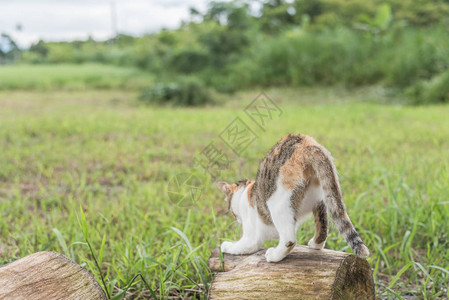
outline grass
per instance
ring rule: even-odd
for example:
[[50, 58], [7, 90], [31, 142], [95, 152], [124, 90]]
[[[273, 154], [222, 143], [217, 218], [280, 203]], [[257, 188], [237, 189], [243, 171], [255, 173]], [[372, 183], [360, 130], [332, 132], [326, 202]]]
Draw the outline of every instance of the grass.
[[0, 66], [0, 90], [13, 90], [17, 89], [26, 90], [40, 90], [40, 91], [61, 89], [68, 90], [105, 89], [117, 88], [131, 90], [141, 89], [151, 84], [154, 78], [149, 74], [134, 68], [118, 67], [107, 65], [89, 63], [80, 65], [70, 64], [44, 65], [18, 65]]
[[[211, 277], [205, 263], [211, 251], [223, 241], [239, 238], [239, 227], [227, 213], [222, 197], [208, 174], [195, 163], [202, 149], [217, 137], [235, 117], [240, 116], [259, 136], [240, 158], [234, 155], [230, 167], [221, 171], [221, 178], [229, 181], [255, 177], [258, 161], [279, 138], [290, 132], [306, 133], [313, 136], [331, 151], [336, 160], [348, 212], [373, 255], [369, 260], [374, 272], [377, 296], [381, 299], [444, 299], [448, 297], [449, 267], [449, 151], [449, 106], [408, 107], [374, 104], [369, 93], [359, 92], [355, 94], [329, 90], [308, 89], [304, 91], [275, 89], [268, 91], [283, 110], [283, 115], [263, 131], [244, 115], [243, 109], [258, 93], [253, 91], [237, 94], [223, 107], [185, 109], [143, 106], [138, 103], [134, 92], [114, 91], [52, 92], [0, 91], [0, 263], [6, 263], [37, 251], [47, 250], [61, 252], [92, 271], [111, 297], [132, 299], [156, 296], [162, 298], [205, 297]], [[173, 178], [179, 174], [194, 174], [201, 192], [200, 196], [183, 198], [173, 197]], [[344, 251], [351, 251], [333, 226], [326, 247]], [[313, 224], [309, 219], [298, 232], [298, 242], [304, 245], [313, 234]]]

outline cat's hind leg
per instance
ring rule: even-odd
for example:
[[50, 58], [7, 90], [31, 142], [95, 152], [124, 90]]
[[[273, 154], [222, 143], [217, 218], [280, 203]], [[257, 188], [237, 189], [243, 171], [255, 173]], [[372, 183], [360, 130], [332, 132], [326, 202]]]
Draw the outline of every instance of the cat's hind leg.
[[313, 212], [316, 230], [314, 237], [308, 242], [308, 246], [313, 249], [319, 250], [323, 249], [326, 242], [328, 231], [328, 224], [327, 209], [323, 201], [319, 201], [313, 208]]
[[274, 225], [279, 234], [279, 242], [278, 246], [267, 250], [265, 255], [267, 262], [278, 262], [285, 258], [295, 246], [297, 241], [296, 238], [296, 228], [295, 213], [292, 207], [291, 202], [292, 191], [289, 191], [278, 185], [278, 189], [270, 198], [267, 202], [267, 204]]

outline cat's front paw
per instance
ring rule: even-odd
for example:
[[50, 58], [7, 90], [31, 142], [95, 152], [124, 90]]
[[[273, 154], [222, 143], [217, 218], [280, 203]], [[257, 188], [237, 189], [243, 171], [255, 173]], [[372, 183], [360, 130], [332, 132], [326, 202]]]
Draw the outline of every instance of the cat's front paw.
[[282, 260], [287, 255], [283, 255], [283, 253], [279, 253], [278, 249], [276, 248], [270, 248], [266, 251], [265, 255], [266, 261], [269, 262], [278, 262]]
[[221, 252], [224, 253], [233, 254], [233, 249], [234, 243], [227, 241], [226, 241], [222, 243], [220, 249], [221, 247]]

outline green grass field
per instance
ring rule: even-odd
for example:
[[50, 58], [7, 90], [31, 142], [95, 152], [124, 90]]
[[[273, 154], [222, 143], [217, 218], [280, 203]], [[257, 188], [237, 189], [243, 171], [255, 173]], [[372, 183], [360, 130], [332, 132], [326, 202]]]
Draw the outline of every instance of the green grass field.
[[[53, 92], [1, 91], [0, 97], [0, 265], [31, 253], [44, 250], [61, 252], [93, 272], [100, 283], [102, 274], [109, 295], [118, 295], [125, 290], [138, 273], [149, 283], [147, 287], [139, 276], [125, 295], [129, 299], [149, 297], [153, 293], [162, 298], [191, 297], [204, 298], [212, 276], [204, 264], [211, 251], [223, 241], [239, 238], [239, 226], [226, 211], [226, 206], [211, 177], [194, 162], [209, 143], [216, 140], [225, 127], [238, 116], [259, 135], [240, 157], [233, 155], [230, 167], [221, 171], [221, 178], [230, 181], [255, 177], [258, 162], [278, 139], [288, 133], [305, 133], [313, 136], [331, 151], [336, 161], [348, 212], [373, 255], [369, 259], [375, 278], [377, 295], [382, 299], [444, 299], [448, 298], [449, 266], [449, 106], [405, 107], [376, 104], [363, 92], [353, 94], [334, 90], [268, 90], [284, 113], [263, 131], [248, 119], [243, 110], [259, 91], [240, 93], [230, 98], [225, 106], [189, 109], [142, 106], [136, 100], [136, 92], [86, 90], [82, 92], [59, 91]], [[194, 174], [201, 192], [199, 196], [182, 200], [172, 193], [177, 190], [171, 183], [178, 174]], [[351, 251], [332, 226], [326, 248]], [[313, 234], [313, 223], [309, 219], [298, 232], [298, 242], [304, 245]], [[101, 271], [96, 266], [86, 241], [92, 246]]]
[[154, 81], [154, 76], [134, 68], [118, 67], [92, 63], [78, 65], [72, 64], [38, 65], [12, 65], [4, 66], [0, 65], [0, 90], [11, 90], [15, 89], [44, 91], [49, 90], [71, 90], [102, 89], [121, 88], [119, 89], [133, 90], [140, 89], [149, 85]]

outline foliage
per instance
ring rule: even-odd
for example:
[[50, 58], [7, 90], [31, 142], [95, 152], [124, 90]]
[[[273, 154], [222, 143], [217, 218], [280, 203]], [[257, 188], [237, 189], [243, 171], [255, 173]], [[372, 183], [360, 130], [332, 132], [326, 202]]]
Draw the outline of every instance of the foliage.
[[29, 49], [30, 52], [35, 52], [37, 55], [45, 58], [48, 54], [49, 51], [48, 48], [43, 40], [39, 40], [36, 44], [31, 45]]
[[[349, 87], [374, 84], [389, 87], [399, 95], [408, 89], [439, 76], [449, 69], [449, 32], [447, 28], [449, 5], [448, 1], [376, 0], [279, 0], [259, 1], [260, 10], [256, 11], [245, 1], [211, 1], [203, 14], [192, 8], [191, 22], [186, 22], [177, 30], [163, 30], [158, 33], [135, 37], [122, 34], [111, 40], [100, 42], [92, 40], [67, 42], [50, 42], [40, 41], [23, 53], [23, 62], [35, 64], [74, 64], [99, 63], [128, 68], [138, 68], [163, 82], [170, 82], [179, 77], [190, 76], [219, 92], [229, 92], [262, 86], [343, 85]], [[19, 86], [3, 83], [3, 88], [15, 88]], [[107, 87], [107, 83], [98, 84], [93, 80], [93, 86]], [[424, 103], [437, 102], [441, 100], [428, 98]], [[91, 85], [89, 81], [79, 85]]]
[[417, 83], [408, 89], [406, 94], [410, 97], [412, 103], [417, 104], [443, 103], [449, 103], [449, 71], [448, 71], [431, 79], [427, 81], [421, 81]]
[[7, 64], [16, 62], [20, 59], [21, 53], [21, 52], [17, 45], [10, 35], [9, 35], [5, 33], [1, 33], [0, 38], [0, 65], [3, 64]]
[[374, 46], [372, 40], [362, 35], [354, 35], [348, 30], [342, 29], [325, 32], [318, 35], [300, 30], [294, 30], [264, 43], [254, 50], [252, 57], [259, 69], [253, 76], [254, 84], [261, 83], [265, 85], [277, 84], [284, 85], [305, 85], [347, 83], [372, 83], [380, 78], [373, 78], [376, 74], [375, 66], [371, 66], [370, 74], [363, 74], [361, 69], [370, 61], [374, 54]]
[[171, 60], [171, 67], [175, 70], [181, 73], [188, 73], [186, 74], [197, 72], [204, 68], [208, 63], [209, 56], [207, 52], [199, 49], [183, 49], [178, 51], [173, 54], [173, 58]]
[[388, 84], [401, 88], [410, 86], [419, 81], [425, 79], [429, 79], [443, 72], [449, 68], [449, 39], [447, 39], [449, 32], [443, 27], [430, 30], [414, 31], [410, 30], [402, 31], [392, 36], [388, 37], [389, 50], [385, 50], [385, 60], [382, 67], [385, 71], [385, 77]]
[[180, 78], [175, 82], [159, 82], [143, 90], [140, 96], [140, 100], [150, 103], [161, 104], [171, 104], [177, 106], [200, 106], [213, 102], [210, 94], [203, 82], [197, 78], [191, 77], [186, 77], [184, 78]]
[[376, 14], [373, 18], [367, 15], [360, 15], [360, 23], [359, 28], [370, 32], [375, 35], [386, 32], [387, 28], [388, 30], [393, 20], [393, 17], [390, 5], [386, 4], [378, 6]]

